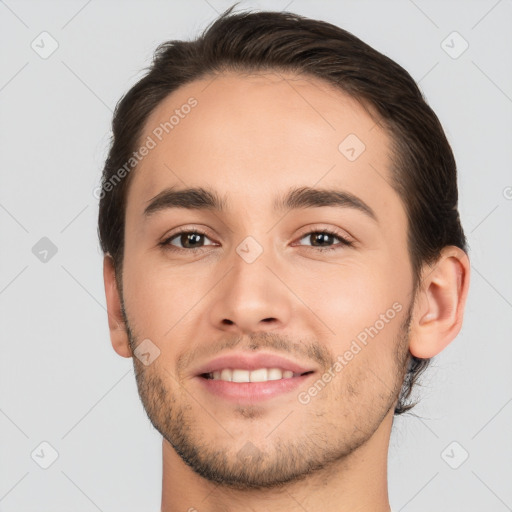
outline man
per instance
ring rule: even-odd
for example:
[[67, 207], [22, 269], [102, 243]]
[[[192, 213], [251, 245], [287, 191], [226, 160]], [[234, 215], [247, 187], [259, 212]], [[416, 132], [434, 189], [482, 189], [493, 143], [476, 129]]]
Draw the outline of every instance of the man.
[[229, 9], [195, 42], [171, 41], [159, 46], [151, 70], [121, 100], [114, 115], [112, 144], [103, 173], [98, 232], [104, 253], [104, 277], [111, 340], [116, 353], [133, 359], [139, 393], [149, 419], [163, 437], [162, 511], [359, 511], [388, 512], [387, 455], [393, 417], [412, 408], [411, 388], [432, 357], [441, 352], [460, 331], [469, 280], [469, 263], [458, 213], [455, 159], [438, 120], [405, 70], [349, 33], [330, 24], [280, 12], [234, 13]]

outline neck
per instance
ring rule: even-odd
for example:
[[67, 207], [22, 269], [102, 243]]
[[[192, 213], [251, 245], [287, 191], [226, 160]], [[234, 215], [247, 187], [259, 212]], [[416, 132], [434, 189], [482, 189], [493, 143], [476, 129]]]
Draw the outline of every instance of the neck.
[[255, 512], [269, 511], [269, 504], [274, 512], [355, 512], [390, 512], [387, 483], [387, 458], [393, 415], [391, 410], [373, 436], [363, 445], [344, 458], [312, 473], [302, 480], [289, 483], [273, 489], [243, 490], [234, 490], [207, 480], [193, 472], [183, 461], [167, 441], [163, 439], [163, 461], [162, 512], [239, 512], [246, 509]]

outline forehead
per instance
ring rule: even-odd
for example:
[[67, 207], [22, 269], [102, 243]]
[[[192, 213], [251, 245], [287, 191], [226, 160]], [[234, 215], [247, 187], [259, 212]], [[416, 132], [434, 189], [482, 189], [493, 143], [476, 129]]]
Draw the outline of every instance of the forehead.
[[128, 194], [128, 203], [142, 212], [147, 201], [169, 186], [187, 187], [207, 185], [219, 191], [222, 196], [229, 196], [233, 205], [243, 197], [258, 200], [269, 195], [269, 205], [275, 191], [288, 189], [292, 185], [345, 187], [353, 194], [369, 198], [385, 207], [387, 201], [398, 199], [390, 184], [388, 135], [360, 103], [343, 92], [316, 78], [271, 72], [252, 74], [227, 74], [207, 77], [182, 86], [163, 100], [147, 119], [140, 142], [144, 144], [151, 140], [151, 148], [138, 165]]

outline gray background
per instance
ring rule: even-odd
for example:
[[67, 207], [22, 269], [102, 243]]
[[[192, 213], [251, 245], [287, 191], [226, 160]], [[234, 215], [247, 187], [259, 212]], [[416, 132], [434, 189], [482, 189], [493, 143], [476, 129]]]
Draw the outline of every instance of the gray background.
[[[8, 0], [0, 3], [1, 72], [0, 85], [0, 149], [1, 159], [0, 218], [2, 238], [0, 286], [1, 340], [0, 375], [0, 511], [159, 511], [161, 486], [161, 438], [151, 426], [139, 401], [131, 362], [116, 355], [109, 342], [102, 277], [102, 259], [96, 234], [97, 201], [93, 195], [107, 150], [112, 112], [119, 97], [140, 77], [156, 46], [163, 40], [192, 37], [232, 2], [216, 0], [129, 2], [84, 1], [36, 2]], [[512, 180], [512, 1], [326, 1], [276, 0], [272, 2], [241, 2], [241, 7], [284, 9], [339, 24], [404, 66], [417, 81], [442, 122], [457, 159], [460, 175], [460, 210], [471, 248], [472, 280], [463, 333], [435, 360], [419, 391], [422, 399], [415, 414], [395, 420], [389, 456], [389, 484], [391, 505], [397, 512], [470, 511], [500, 512], [512, 509], [512, 399], [511, 344], [512, 282], [511, 262]], [[46, 440], [59, 455], [52, 465], [52, 448], [39, 445]], [[54, 39], [58, 49], [45, 59]]]

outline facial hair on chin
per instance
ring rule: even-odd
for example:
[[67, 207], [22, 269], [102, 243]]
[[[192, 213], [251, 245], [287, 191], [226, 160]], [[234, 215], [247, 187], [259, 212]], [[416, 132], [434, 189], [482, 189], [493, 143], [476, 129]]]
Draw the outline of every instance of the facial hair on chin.
[[[376, 430], [364, 433], [365, 429], [361, 429], [359, 436], [341, 440], [333, 440], [333, 443], [320, 445], [313, 439], [325, 437], [321, 432], [322, 424], [315, 427], [310, 435], [296, 439], [284, 440], [277, 437], [271, 451], [263, 451], [248, 440], [236, 454], [228, 454], [225, 446], [216, 447], [204, 437], [198, 435], [190, 398], [186, 392], [179, 393], [180, 383], [167, 369], [153, 365], [146, 367], [134, 357], [133, 362], [140, 399], [151, 423], [182, 459], [195, 473], [212, 482], [231, 488], [240, 490], [276, 488], [288, 483], [300, 481], [315, 471], [325, 470], [347, 456], [367, 441]], [[411, 318], [410, 307], [409, 314], [401, 326], [396, 340], [398, 356], [394, 373], [397, 377], [391, 393], [385, 397], [378, 397], [382, 401], [380, 420], [376, 423], [377, 428], [396, 400], [402, 384], [401, 376], [406, 363], [408, 351], [408, 329]], [[125, 322], [132, 350], [139, 342], [134, 335], [125, 316]], [[175, 390], [169, 389], [169, 383], [174, 383]]]

